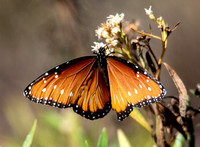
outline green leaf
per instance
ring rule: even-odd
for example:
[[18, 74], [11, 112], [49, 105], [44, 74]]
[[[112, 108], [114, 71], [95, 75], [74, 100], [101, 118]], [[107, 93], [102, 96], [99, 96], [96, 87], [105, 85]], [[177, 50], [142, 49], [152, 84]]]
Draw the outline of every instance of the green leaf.
[[191, 89], [189, 90], [191, 94], [195, 95], [195, 89]]
[[97, 147], [107, 147], [108, 146], [107, 139], [107, 135], [106, 130], [107, 129], [103, 128], [101, 135], [99, 138], [98, 144]]
[[148, 131], [152, 134], [153, 134], [153, 131], [146, 119], [144, 117], [139, 111], [140, 110], [135, 109], [134, 110], [130, 115], [133, 119], [134, 119]]
[[196, 97], [200, 98], [200, 94], [196, 94], [196, 90], [195, 89], [191, 89], [189, 90], [191, 94], [195, 95]]
[[88, 141], [86, 139], [85, 142], [85, 147], [89, 147]]
[[180, 133], [178, 133], [175, 140], [174, 145], [173, 143], [172, 147], [183, 147], [184, 145], [184, 140], [185, 140], [183, 135]]
[[29, 133], [26, 137], [26, 138], [23, 144], [23, 147], [30, 147], [32, 143], [34, 135], [36, 128], [37, 124], [37, 120], [35, 120], [33, 125]]
[[130, 143], [125, 135], [121, 129], [118, 129], [117, 132], [119, 144], [120, 147], [131, 147]]

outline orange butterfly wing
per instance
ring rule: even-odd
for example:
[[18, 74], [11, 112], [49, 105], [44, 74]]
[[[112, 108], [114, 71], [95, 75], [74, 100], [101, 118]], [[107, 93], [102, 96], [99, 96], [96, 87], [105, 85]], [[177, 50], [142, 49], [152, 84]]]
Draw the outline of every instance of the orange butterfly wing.
[[104, 75], [99, 71], [97, 62], [96, 57], [90, 56], [92, 57], [86, 57], [78, 58], [60, 65], [56, 67], [45, 73], [38, 78], [30, 84], [27, 87], [24, 91], [24, 95], [29, 99], [35, 102], [39, 103], [46, 104], [61, 108], [72, 107], [75, 112], [79, 114], [88, 119], [95, 119], [103, 117], [109, 112], [111, 108], [110, 103], [110, 98], [109, 89], [105, 82]]
[[111, 96], [111, 100], [112, 108], [116, 111], [118, 116], [118, 120], [122, 120], [128, 116], [133, 109], [132, 107], [140, 107], [155, 102], [160, 101], [165, 94], [166, 92], [164, 88], [159, 81], [158, 81], [153, 77], [138, 67], [131, 63], [123, 59], [116, 57], [112, 56], [108, 56], [107, 59], [107, 67], [109, 80]]

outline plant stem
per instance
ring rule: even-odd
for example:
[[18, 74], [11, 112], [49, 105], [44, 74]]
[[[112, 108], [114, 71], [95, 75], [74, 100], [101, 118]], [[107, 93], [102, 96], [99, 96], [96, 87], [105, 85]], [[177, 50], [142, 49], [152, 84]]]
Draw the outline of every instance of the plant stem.
[[155, 78], [158, 79], [159, 79], [161, 68], [161, 66], [163, 59], [166, 49], [165, 47], [166, 45], [165, 46], [166, 42], [165, 41], [163, 42], [162, 40], [162, 44], [163, 48], [162, 51], [161, 56], [158, 62], [158, 70], [156, 72]]
[[158, 61], [150, 46], [149, 44], [148, 46], [149, 50], [155, 61], [158, 67]]
[[168, 32], [166, 30], [166, 25], [163, 19], [159, 22], [156, 22], [161, 25], [162, 25], [162, 29], [160, 30], [162, 30], [161, 34], [162, 36], [162, 40], [161, 38], [162, 42], [162, 51], [161, 56], [158, 62], [158, 69], [156, 73], [155, 78], [159, 80], [161, 68], [161, 66], [165, 52], [166, 51], [167, 43]]
[[136, 30], [132, 28], [131, 27], [132, 30], [142, 35], [152, 37], [159, 40], [162, 40], [160, 37], [155, 35], [143, 32]]

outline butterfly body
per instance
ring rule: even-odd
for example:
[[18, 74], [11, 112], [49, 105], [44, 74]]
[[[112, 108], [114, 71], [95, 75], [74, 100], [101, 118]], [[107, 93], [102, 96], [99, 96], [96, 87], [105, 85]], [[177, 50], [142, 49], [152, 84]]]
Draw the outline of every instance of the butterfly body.
[[105, 48], [100, 48], [96, 56], [88, 56], [75, 59], [62, 64], [48, 71], [29, 84], [24, 91], [25, 96], [32, 101], [43, 104], [47, 104], [55, 107], [64, 108], [73, 107], [73, 111], [88, 119], [92, 120], [104, 117], [110, 110], [111, 108], [117, 112], [118, 120], [122, 120], [126, 118], [130, 113], [133, 109], [133, 107], [140, 107], [155, 102], [160, 101], [166, 92], [162, 84], [158, 81], [152, 76], [148, 74], [137, 66], [121, 58], [113, 56], [105, 56]]

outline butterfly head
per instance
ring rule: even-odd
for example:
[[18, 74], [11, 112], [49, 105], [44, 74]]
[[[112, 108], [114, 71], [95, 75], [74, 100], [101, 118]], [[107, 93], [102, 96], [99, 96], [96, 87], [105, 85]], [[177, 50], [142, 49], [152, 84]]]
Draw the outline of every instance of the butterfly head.
[[99, 48], [99, 53], [98, 54], [102, 56], [104, 55], [105, 57], [105, 51], [106, 51], [104, 47], [100, 47], [102, 48]]
[[115, 51], [107, 47], [108, 48], [102, 47], [101, 47], [97, 50], [93, 50], [93, 54], [96, 54], [98, 56], [112, 56], [115, 52]]
[[112, 56], [115, 52], [113, 48], [110, 48], [105, 44], [101, 42], [100, 43], [98, 42], [94, 42], [95, 45], [90, 47], [92, 47], [92, 50], [90, 50], [94, 53], [93, 54], [104, 56], [108, 56], [111, 55]]
[[105, 55], [105, 53], [106, 49], [104, 47], [100, 47], [100, 48], [93, 50], [92, 49], [93, 54], [101, 55]]

